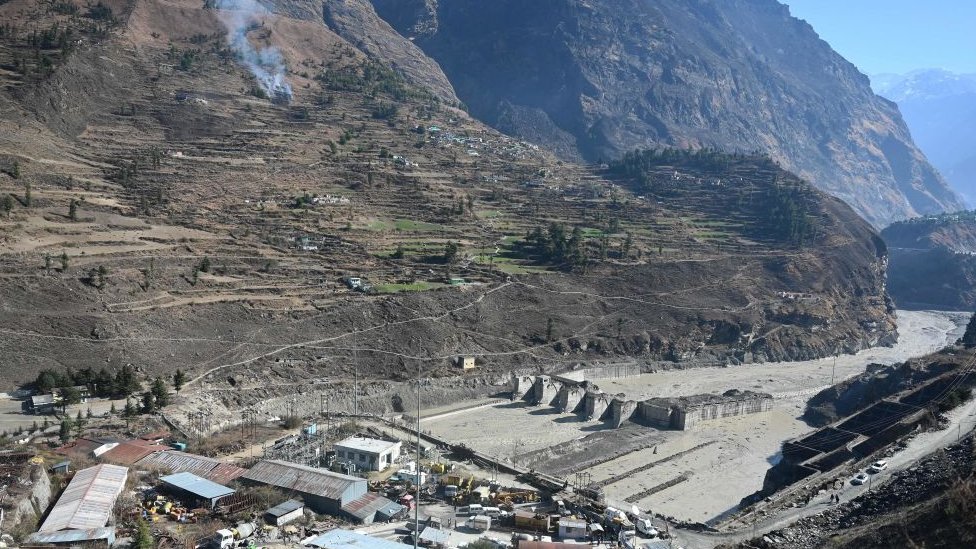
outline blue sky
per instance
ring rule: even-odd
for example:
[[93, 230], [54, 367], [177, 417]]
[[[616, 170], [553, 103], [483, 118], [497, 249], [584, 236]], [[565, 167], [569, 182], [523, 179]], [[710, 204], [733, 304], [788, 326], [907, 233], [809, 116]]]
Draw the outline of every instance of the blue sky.
[[819, 35], [837, 51], [866, 74], [889, 73], [902, 73], [921, 68], [942, 68], [955, 72], [976, 73], [976, 0], [780, 0], [788, 5], [793, 15], [810, 23]]

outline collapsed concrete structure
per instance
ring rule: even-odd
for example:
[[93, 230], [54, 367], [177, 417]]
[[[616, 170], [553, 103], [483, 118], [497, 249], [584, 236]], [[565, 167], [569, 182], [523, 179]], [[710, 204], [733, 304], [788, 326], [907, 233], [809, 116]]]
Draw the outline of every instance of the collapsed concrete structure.
[[630, 421], [662, 429], [688, 430], [704, 421], [768, 411], [772, 405], [772, 396], [766, 393], [732, 390], [721, 395], [707, 394], [682, 397], [654, 398], [642, 401], [628, 400], [624, 394], [612, 395], [601, 391], [592, 383], [559, 376], [512, 375], [512, 400], [523, 400], [534, 405], [551, 406], [563, 413], [574, 413], [587, 420], [599, 420], [607, 422], [615, 428]]

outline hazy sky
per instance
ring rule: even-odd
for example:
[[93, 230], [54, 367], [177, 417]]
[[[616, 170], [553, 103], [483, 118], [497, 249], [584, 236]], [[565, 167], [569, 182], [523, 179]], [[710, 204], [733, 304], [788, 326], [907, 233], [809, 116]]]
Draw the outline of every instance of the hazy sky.
[[902, 73], [921, 68], [943, 68], [956, 72], [976, 73], [976, 0], [780, 0], [788, 5], [793, 15], [810, 23], [817, 33], [837, 51], [866, 74], [889, 73]]

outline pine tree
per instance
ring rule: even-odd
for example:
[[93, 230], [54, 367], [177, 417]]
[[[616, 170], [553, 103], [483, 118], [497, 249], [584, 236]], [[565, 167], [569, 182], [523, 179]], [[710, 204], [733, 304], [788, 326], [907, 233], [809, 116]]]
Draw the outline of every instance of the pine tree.
[[160, 408], [164, 407], [169, 404], [169, 396], [166, 385], [162, 378], [157, 377], [153, 382], [151, 389], [155, 407]]
[[186, 381], [186, 375], [181, 369], [177, 369], [176, 373], [173, 376], [173, 384], [176, 391], [179, 392], [185, 383]]
[[134, 549], [155, 549], [155, 544], [148, 523], [144, 520], [140, 518], [137, 523], [137, 530], [132, 544]]
[[68, 269], [69, 263], [69, 258], [66, 252], [62, 252], [60, 259], [61, 265], [61, 271], [65, 273]]
[[59, 437], [62, 442], [67, 442], [71, 437], [72, 423], [70, 417], [65, 417], [62, 421], [60, 426], [59, 433]]
[[68, 216], [71, 221], [77, 221], [77, 200], [72, 199], [69, 204], [69, 209]]
[[155, 398], [152, 391], [145, 391], [142, 396], [142, 412], [148, 414], [154, 413], [156, 409], [156, 405]]
[[134, 404], [131, 401], [127, 399], [123, 412], [124, 417], [133, 417], [138, 415], [138, 410]]
[[51, 257], [49, 253], [46, 253], [44, 257], [44, 263], [45, 273], [49, 275], [51, 270], [52, 261]]
[[6, 216], [9, 218], [11, 212], [14, 206], [14, 201], [10, 194], [5, 194], [0, 203], [0, 208], [2, 208]]

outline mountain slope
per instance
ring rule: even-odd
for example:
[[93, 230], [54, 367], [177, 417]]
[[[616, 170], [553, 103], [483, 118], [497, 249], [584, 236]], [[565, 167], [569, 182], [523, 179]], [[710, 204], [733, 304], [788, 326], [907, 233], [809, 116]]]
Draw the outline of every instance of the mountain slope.
[[[484, 375], [464, 378], [484, 395], [511, 370], [553, 372], [581, 363], [627, 361], [675, 367], [824, 356], [890, 341], [895, 331], [884, 290], [885, 245], [853, 210], [761, 157], [660, 153], [612, 171], [571, 163], [484, 126], [331, 31], [321, 13], [304, 2], [281, 2], [250, 12], [209, 8], [194, 0], [118, 0], [93, 11], [78, 1], [73, 15], [27, 0], [0, 4], [0, 19], [16, 21], [18, 30], [0, 38], [0, 197], [11, 209], [0, 212], [0, 387], [7, 389], [34, 377], [39, 368], [115, 368], [132, 363], [146, 376], [168, 376], [179, 368], [200, 379], [193, 386], [224, 419], [242, 407], [260, 404], [269, 414], [284, 396], [307, 390], [311, 383], [344, 387], [359, 379], [404, 381], [417, 375], [458, 378], [451, 360], [460, 354], [476, 356]], [[371, 411], [393, 409], [396, 398], [370, 398]], [[373, 291], [353, 291], [342, 279], [364, 277]], [[58, 45], [58, 33], [70, 29], [74, 39]]]
[[868, 79], [821, 41], [807, 23], [791, 18], [787, 8], [773, 0], [619, 1], [546, 0], [541, 2], [453, 0], [372, 0], [377, 12], [438, 62], [471, 112], [501, 130], [545, 144], [565, 157], [594, 161], [616, 157], [630, 149], [658, 144], [767, 152], [794, 171], [853, 206], [878, 227], [913, 215], [959, 208], [960, 202], [915, 146], [895, 106], [871, 93]]
[[880, 75], [872, 77], [872, 83], [877, 93], [897, 103], [912, 133], [913, 138], [926, 155], [952, 185], [972, 204], [976, 204], [976, 74], [957, 74], [940, 69], [919, 70], [905, 75]]
[[890, 250], [890, 258], [888, 274], [888, 290], [900, 307], [931, 307], [953, 310], [971, 310], [976, 308], [976, 212], [965, 211], [956, 213], [912, 219], [892, 224], [881, 232]]

